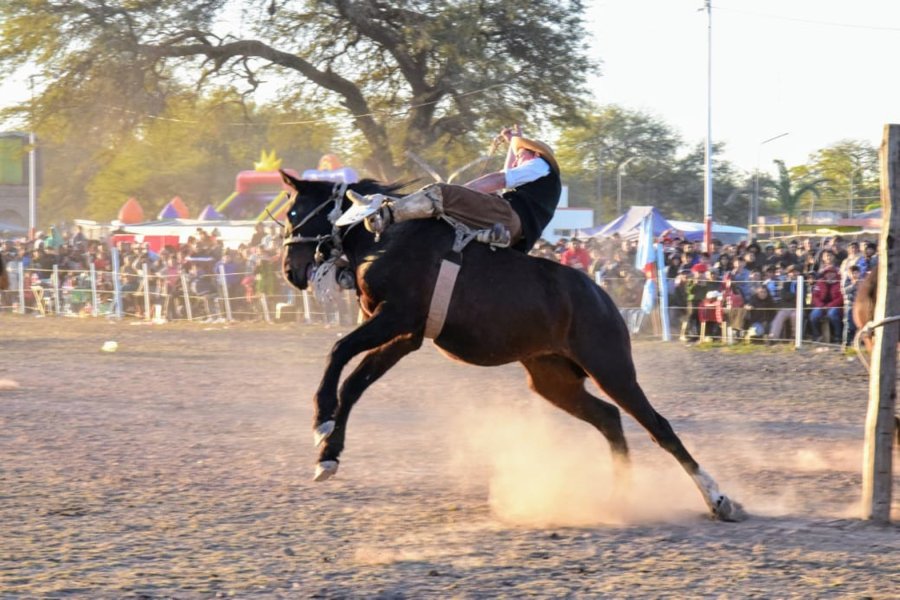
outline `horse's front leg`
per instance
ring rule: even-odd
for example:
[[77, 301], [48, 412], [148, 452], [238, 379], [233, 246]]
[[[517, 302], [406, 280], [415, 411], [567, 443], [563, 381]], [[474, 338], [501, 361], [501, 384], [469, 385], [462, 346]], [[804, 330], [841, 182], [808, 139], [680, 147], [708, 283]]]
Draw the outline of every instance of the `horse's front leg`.
[[337, 393], [340, 377], [343, 369], [349, 361], [359, 354], [376, 348], [394, 339], [401, 331], [396, 322], [379, 307], [379, 311], [369, 319], [335, 343], [331, 350], [325, 370], [314, 398], [314, 427], [317, 446], [331, 432], [337, 407]]
[[344, 447], [347, 422], [352, 408], [365, 390], [398, 362], [404, 356], [416, 350], [421, 346], [423, 338], [419, 335], [402, 335], [370, 352], [344, 381], [340, 390], [339, 399], [333, 421], [327, 421], [327, 433], [321, 436], [317, 427], [316, 443], [321, 445], [315, 476], [316, 481], [326, 480], [337, 472], [339, 457]]

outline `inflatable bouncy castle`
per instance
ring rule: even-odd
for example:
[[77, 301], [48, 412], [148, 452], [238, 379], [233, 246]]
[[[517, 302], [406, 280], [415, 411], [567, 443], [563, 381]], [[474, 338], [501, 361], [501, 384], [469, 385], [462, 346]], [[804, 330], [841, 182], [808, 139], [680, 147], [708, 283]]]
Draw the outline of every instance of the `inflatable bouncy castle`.
[[[281, 159], [276, 158], [274, 150], [269, 153], [262, 151], [260, 160], [254, 163], [254, 169], [241, 171], [236, 176], [234, 192], [216, 207], [216, 211], [228, 219], [239, 220], [261, 220], [266, 217], [266, 209], [271, 210], [287, 200], [287, 192], [283, 185], [282, 179], [278, 170], [281, 166]], [[298, 176], [297, 172], [290, 169], [284, 170], [294, 176]]]
[[[268, 153], [262, 150], [260, 160], [254, 163], [254, 170], [240, 171], [236, 177], [235, 190], [230, 196], [216, 207], [215, 211], [227, 219], [260, 221], [270, 218], [269, 213], [279, 219], [283, 218], [287, 210], [289, 196], [278, 170], [282, 162], [273, 151]], [[302, 176], [292, 169], [284, 169], [293, 176], [301, 179], [352, 183], [358, 181], [358, 176], [353, 169], [342, 166], [338, 157], [332, 154], [326, 154], [319, 161], [318, 169], [304, 171]]]

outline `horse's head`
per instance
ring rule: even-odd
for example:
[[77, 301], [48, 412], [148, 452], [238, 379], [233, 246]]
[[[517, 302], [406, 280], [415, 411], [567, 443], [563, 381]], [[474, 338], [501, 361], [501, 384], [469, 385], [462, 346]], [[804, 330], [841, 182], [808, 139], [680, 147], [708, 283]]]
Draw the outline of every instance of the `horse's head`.
[[368, 179], [352, 184], [297, 179], [281, 170], [283, 181], [291, 191], [290, 206], [285, 224], [283, 270], [286, 280], [298, 289], [306, 289], [316, 266], [330, 257], [333, 251], [344, 252], [341, 246], [343, 233], [333, 225], [340, 214], [350, 206], [351, 202], [345, 195], [348, 188], [362, 194], [383, 193], [390, 194], [401, 188], [402, 184], [384, 185]]
[[310, 278], [316, 266], [322, 259], [316, 255], [331, 249], [325, 246], [333, 245], [333, 223], [344, 202], [343, 192], [347, 189], [341, 185], [329, 182], [300, 180], [281, 170], [283, 181], [291, 190], [290, 206], [287, 212], [284, 236], [283, 272], [287, 281], [298, 289], [306, 289]]

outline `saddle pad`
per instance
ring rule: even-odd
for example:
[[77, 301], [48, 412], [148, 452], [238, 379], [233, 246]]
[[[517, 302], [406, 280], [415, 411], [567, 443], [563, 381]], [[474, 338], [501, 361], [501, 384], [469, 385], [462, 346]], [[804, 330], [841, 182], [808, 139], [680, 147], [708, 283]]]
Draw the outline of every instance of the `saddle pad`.
[[445, 259], [441, 261], [441, 265], [431, 300], [425, 328], [425, 337], [435, 339], [441, 333], [447, 314], [452, 294], [459, 271], [460, 265]]

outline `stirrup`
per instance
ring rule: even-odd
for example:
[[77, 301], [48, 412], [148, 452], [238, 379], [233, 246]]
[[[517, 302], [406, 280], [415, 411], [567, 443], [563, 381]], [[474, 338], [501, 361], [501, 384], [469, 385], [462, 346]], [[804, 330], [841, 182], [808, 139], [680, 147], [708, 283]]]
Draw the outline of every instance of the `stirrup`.
[[488, 244], [493, 247], [504, 248], [511, 246], [511, 234], [508, 228], [499, 223], [495, 223], [489, 229], [483, 229], [478, 231], [475, 239], [479, 242]]
[[375, 234], [377, 242], [381, 234], [383, 234], [389, 225], [394, 222], [393, 214], [389, 202], [382, 205], [378, 211], [372, 215], [365, 218], [364, 223], [365, 228], [371, 233]]
[[380, 212], [382, 208], [390, 199], [386, 196], [382, 194], [374, 194], [367, 196], [363, 196], [351, 190], [347, 190], [346, 195], [353, 201], [353, 206], [346, 211], [335, 221], [335, 225], [340, 227], [356, 224]]

